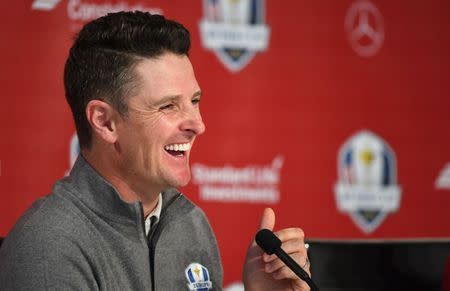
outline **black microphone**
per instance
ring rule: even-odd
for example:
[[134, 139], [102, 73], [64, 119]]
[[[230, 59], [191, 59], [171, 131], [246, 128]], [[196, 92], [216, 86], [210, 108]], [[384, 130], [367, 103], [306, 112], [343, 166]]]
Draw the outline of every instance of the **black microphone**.
[[259, 247], [266, 253], [270, 255], [274, 254], [284, 262], [299, 278], [303, 280], [308, 284], [312, 291], [319, 291], [318, 287], [315, 284], [309, 276], [308, 273], [301, 268], [281, 247], [281, 242], [279, 238], [271, 231], [267, 229], [261, 229], [256, 235], [255, 240]]

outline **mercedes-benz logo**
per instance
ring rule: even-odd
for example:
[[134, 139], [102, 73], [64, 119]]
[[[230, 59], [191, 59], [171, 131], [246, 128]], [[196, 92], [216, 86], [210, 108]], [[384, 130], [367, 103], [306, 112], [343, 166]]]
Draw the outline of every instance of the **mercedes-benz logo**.
[[383, 18], [380, 12], [376, 6], [368, 0], [356, 0], [350, 7], [347, 12], [345, 19], [345, 27], [351, 47], [359, 55], [363, 57], [370, 57], [375, 55], [379, 51], [383, 44], [384, 40], [384, 29]]

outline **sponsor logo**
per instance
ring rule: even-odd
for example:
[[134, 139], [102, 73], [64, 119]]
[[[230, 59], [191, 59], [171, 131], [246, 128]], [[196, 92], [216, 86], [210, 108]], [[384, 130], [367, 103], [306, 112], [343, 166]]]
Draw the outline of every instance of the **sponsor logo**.
[[362, 57], [371, 57], [377, 54], [384, 42], [384, 27], [383, 18], [380, 12], [376, 6], [368, 0], [355, 0], [348, 10], [345, 19], [345, 29], [351, 46], [358, 55]]
[[[113, 12], [124, 11], [133, 11], [137, 10], [149, 12], [153, 14], [158, 14], [162, 15], [163, 13], [162, 9], [151, 7], [141, 4], [130, 5], [128, 2], [124, 1], [115, 2], [115, 3], [104, 1], [100, 3], [96, 3], [92, 1], [72, 0], [68, 0], [67, 5], [67, 17], [71, 20], [70, 29], [77, 32], [80, 30], [84, 23]], [[37, 10], [44, 10], [48, 11], [54, 9], [61, 0], [35, 0], [32, 4], [32, 9]]]
[[69, 175], [72, 168], [80, 152], [80, 147], [78, 138], [76, 132], [72, 135], [72, 136], [70, 140], [69, 153], [69, 168], [66, 172], [65, 174], [66, 176]]
[[445, 190], [450, 190], [450, 162], [446, 164], [439, 174], [438, 178], [436, 179], [435, 184], [436, 189]]
[[57, 6], [60, 1], [61, 0], [34, 0], [32, 4], [32, 9], [35, 10], [43, 10], [47, 11], [52, 10]]
[[251, 165], [244, 167], [235, 167], [228, 165], [221, 167], [212, 167], [197, 163], [192, 165], [193, 183], [199, 185], [199, 191], [200, 199], [207, 201], [236, 202], [260, 203], [277, 203], [280, 199], [280, 192], [279, 188], [280, 178], [280, 173], [283, 163], [283, 156], [276, 156], [271, 164], [259, 166]]
[[270, 32], [268, 26], [264, 24], [265, 18], [265, 0], [203, 0], [203, 5], [204, 17], [200, 23], [200, 32], [203, 47], [213, 51], [225, 66], [228, 69], [233, 72], [237, 72], [249, 63], [256, 53], [267, 49], [269, 40]]
[[401, 190], [396, 181], [397, 170], [395, 153], [385, 141], [370, 131], [361, 131], [349, 138], [339, 150], [338, 159], [338, 181], [335, 187], [335, 196], [338, 210], [349, 214], [358, 227], [366, 233], [371, 233], [377, 228], [389, 213], [396, 212], [400, 206]]
[[209, 273], [206, 267], [205, 267], [198, 263], [191, 263], [185, 270], [185, 274], [188, 281], [188, 286], [189, 290], [198, 291], [206, 291], [212, 288], [212, 283], [210, 280]]
[[121, 1], [116, 3], [104, 2], [100, 4], [85, 1], [77, 0], [68, 0], [67, 10], [68, 16], [71, 20], [78, 21], [89, 21], [105, 15], [109, 13], [121, 11], [132, 11], [136, 10], [147, 11], [153, 14], [163, 14], [162, 10], [158, 8], [147, 7], [147, 6], [141, 4], [131, 5], [125, 1]]

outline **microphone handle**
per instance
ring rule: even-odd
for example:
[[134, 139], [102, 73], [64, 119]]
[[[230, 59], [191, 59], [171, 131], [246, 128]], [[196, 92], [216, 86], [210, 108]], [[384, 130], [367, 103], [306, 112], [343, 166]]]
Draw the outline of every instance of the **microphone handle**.
[[274, 253], [296, 274], [299, 278], [303, 280], [308, 284], [311, 289], [311, 291], [319, 291], [318, 287], [315, 284], [309, 276], [307, 272], [302, 269], [289, 255], [280, 248], [277, 248]]

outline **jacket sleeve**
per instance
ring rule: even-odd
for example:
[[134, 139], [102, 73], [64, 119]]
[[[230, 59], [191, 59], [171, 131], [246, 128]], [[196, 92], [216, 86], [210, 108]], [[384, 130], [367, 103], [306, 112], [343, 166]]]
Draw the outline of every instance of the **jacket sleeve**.
[[81, 248], [77, 246], [76, 242], [66, 235], [59, 232], [53, 232], [41, 229], [22, 231], [19, 233], [12, 232], [5, 240], [0, 250], [0, 290], [98, 290], [99, 288], [96, 282], [93, 270]]

